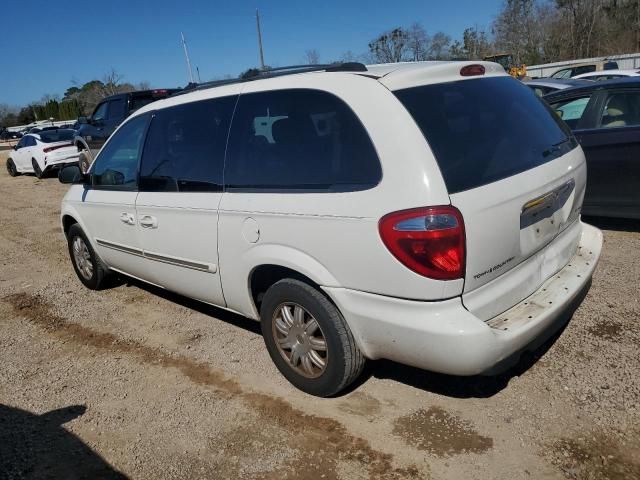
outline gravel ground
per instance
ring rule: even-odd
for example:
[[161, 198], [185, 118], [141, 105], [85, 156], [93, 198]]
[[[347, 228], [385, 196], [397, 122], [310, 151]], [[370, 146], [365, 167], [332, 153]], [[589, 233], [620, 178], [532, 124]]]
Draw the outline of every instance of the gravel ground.
[[590, 292], [562, 333], [503, 376], [487, 378], [457, 378], [434, 374], [383, 361], [369, 363], [362, 381], [346, 394], [335, 399], [316, 399], [294, 389], [278, 374], [267, 355], [256, 322], [131, 281], [101, 292], [87, 291], [75, 277], [58, 223], [59, 205], [66, 188], [53, 178], [38, 180], [31, 176], [11, 178], [2, 170], [0, 184], [0, 478], [161, 478], [356, 479], [360, 478], [509, 479], [625, 479], [640, 478], [640, 225], [629, 222], [596, 222], [605, 232], [605, 247]]

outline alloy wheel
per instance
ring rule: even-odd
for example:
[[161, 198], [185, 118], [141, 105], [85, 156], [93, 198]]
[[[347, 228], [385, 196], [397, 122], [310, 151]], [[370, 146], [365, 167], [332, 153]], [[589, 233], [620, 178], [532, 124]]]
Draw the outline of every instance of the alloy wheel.
[[73, 251], [74, 260], [78, 269], [83, 277], [87, 280], [91, 279], [93, 275], [94, 267], [89, 250], [84, 240], [78, 236], [73, 241], [72, 247]]

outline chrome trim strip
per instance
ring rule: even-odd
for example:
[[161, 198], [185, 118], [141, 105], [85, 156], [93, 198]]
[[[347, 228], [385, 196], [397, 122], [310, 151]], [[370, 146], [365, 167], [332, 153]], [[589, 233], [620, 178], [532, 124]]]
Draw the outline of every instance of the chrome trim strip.
[[138, 256], [143, 256], [142, 250], [137, 249], [109, 242], [96, 238], [96, 243], [101, 246], [112, 249]]
[[209, 265], [190, 261], [183, 260], [156, 254], [148, 252], [144, 252], [144, 256], [152, 260], [183, 267], [205, 272], [211, 272]]
[[210, 265], [191, 261], [184, 260], [148, 252], [133, 248], [105, 241], [100, 239], [96, 239], [97, 244], [101, 246], [137, 256], [143, 257], [151, 260], [200, 271], [208, 273], [215, 273], [217, 269], [215, 266], [211, 267]]

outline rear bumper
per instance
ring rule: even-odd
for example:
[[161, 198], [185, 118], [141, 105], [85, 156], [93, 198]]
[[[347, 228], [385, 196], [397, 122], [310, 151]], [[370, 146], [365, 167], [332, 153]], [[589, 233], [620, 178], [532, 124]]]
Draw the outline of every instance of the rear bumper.
[[602, 233], [590, 225], [582, 224], [582, 232], [576, 253], [562, 269], [548, 279], [532, 294], [506, 311], [484, 322], [464, 307], [460, 297], [437, 302], [418, 302], [339, 288], [324, 288], [339, 307], [351, 329], [358, 344], [366, 357], [371, 359], [384, 358], [425, 369], [455, 375], [473, 375], [483, 373], [535, 342], [551, 334], [556, 321], [571, 313], [571, 308], [590, 280], [599, 258], [602, 246]]
[[78, 152], [58, 157], [48, 158], [46, 160], [46, 164], [44, 167], [43, 171], [54, 169], [61, 168], [66, 165], [73, 164], [78, 162]]

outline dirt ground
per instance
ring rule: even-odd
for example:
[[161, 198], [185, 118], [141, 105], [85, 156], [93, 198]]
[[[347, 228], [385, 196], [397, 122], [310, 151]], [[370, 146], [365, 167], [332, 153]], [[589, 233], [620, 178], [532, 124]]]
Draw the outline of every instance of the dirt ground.
[[563, 332], [502, 377], [458, 378], [434, 374], [384, 361], [370, 362], [360, 383], [339, 398], [319, 399], [298, 392], [280, 376], [268, 357], [256, 322], [130, 280], [100, 293], [86, 290], [75, 277], [58, 223], [59, 205], [66, 188], [54, 178], [38, 180], [32, 176], [9, 177], [3, 167], [0, 182], [0, 478], [157, 478], [344, 479], [627, 479], [640, 478], [640, 226], [630, 222], [597, 222], [605, 231], [605, 248], [589, 293]]

